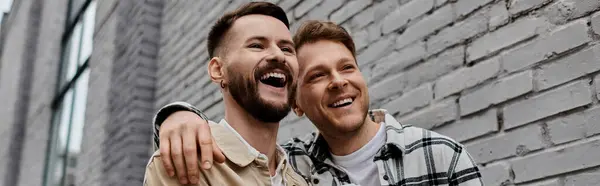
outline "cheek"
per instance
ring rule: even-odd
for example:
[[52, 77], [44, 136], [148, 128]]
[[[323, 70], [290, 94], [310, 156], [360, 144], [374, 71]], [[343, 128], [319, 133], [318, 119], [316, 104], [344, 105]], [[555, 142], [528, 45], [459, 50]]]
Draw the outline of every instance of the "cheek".
[[298, 95], [299, 102], [303, 103], [301, 104], [302, 107], [305, 111], [310, 110], [312, 110], [320, 104], [320, 97], [318, 93], [316, 88], [312, 87], [305, 87], [298, 90], [301, 91]]

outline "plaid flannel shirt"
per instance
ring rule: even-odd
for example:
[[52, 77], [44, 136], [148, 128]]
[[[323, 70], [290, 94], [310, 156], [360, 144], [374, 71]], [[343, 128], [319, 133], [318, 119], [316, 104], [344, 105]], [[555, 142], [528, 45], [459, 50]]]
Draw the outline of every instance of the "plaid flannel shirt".
[[[428, 130], [407, 125], [402, 125], [392, 116], [382, 109], [368, 111], [373, 122], [384, 123], [386, 134], [386, 144], [380, 148], [374, 160], [378, 168], [378, 175], [381, 185], [443, 185], [478, 186], [483, 184], [479, 170], [464, 146], [447, 137]], [[307, 182], [316, 185], [353, 185], [344, 169], [336, 165], [332, 162], [327, 143], [316, 131], [301, 138], [294, 138], [290, 141], [282, 145], [288, 155], [289, 161], [295, 171], [305, 178]], [[178, 102], [164, 107], [159, 112], [155, 118], [155, 128], [154, 133], [155, 143], [158, 147], [158, 130], [160, 125], [169, 114], [177, 110], [186, 110], [194, 112], [206, 119], [203, 113], [188, 103]]]

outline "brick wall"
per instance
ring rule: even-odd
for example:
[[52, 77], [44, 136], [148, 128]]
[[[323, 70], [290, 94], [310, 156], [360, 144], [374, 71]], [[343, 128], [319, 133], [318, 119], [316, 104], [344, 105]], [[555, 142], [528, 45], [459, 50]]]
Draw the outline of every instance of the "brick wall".
[[[598, 184], [600, 143], [600, 104], [600, 44], [600, 2], [596, 0], [320, 0], [311, 1], [271, 0], [285, 9], [294, 29], [305, 19], [327, 19], [341, 24], [351, 32], [357, 45], [359, 66], [369, 83], [372, 108], [385, 108], [404, 123], [435, 130], [463, 142], [482, 168], [487, 185], [516, 184], [535, 185], [570, 184], [591, 185]], [[210, 81], [205, 70], [208, 59], [205, 46], [208, 29], [216, 17], [246, 1], [229, 0], [200, 3], [189, 1], [169, 1], [164, 4], [158, 65], [155, 109], [169, 102], [181, 100], [190, 102], [206, 112], [209, 117], [216, 119], [223, 117], [223, 106], [217, 86]], [[291, 115], [285, 119], [280, 129], [279, 141], [314, 130], [307, 119]]]
[[83, 152], [92, 156], [85, 159], [78, 168], [81, 170], [77, 182], [83, 185], [142, 185], [145, 167], [150, 156], [151, 140], [152, 129], [151, 124], [154, 113], [154, 89], [156, 70], [156, 56], [158, 48], [162, 1], [150, 1], [100, 1], [96, 22], [95, 49], [91, 64], [90, 94], [88, 98], [88, 107], [95, 110], [86, 112], [86, 123], [85, 133], [91, 136], [84, 139], [85, 146]]
[[24, 186], [35, 185], [42, 183], [48, 141], [49, 137], [50, 123], [52, 116], [51, 102], [54, 97], [53, 93], [58, 74], [61, 48], [60, 49], [61, 38], [64, 30], [65, 12], [67, 8], [62, 5], [68, 2], [65, 0], [61, 0], [51, 2], [47, 1], [39, 2], [44, 5], [38, 10], [41, 16], [36, 46], [37, 47], [35, 55], [28, 51], [26, 55], [34, 55], [32, 60], [34, 64], [30, 71], [32, 80], [31, 84], [29, 108], [27, 114], [27, 118], [25, 127], [26, 131], [23, 137], [23, 147], [18, 180], [18, 185]]

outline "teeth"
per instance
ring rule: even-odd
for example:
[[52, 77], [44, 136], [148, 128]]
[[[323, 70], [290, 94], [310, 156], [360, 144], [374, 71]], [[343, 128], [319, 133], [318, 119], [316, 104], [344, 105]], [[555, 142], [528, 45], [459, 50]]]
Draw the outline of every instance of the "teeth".
[[281, 73], [275, 73], [271, 72], [271, 73], [264, 74], [261, 78], [261, 80], [263, 80], [271, 77], [280, 78], [285, 80], [285, 75]]
[[348, 98], [341, 100], [334, 103], [333, 106], [336, 107], [343, 104], [350, 103], [352, 102], [352, 99], [351, 98]]

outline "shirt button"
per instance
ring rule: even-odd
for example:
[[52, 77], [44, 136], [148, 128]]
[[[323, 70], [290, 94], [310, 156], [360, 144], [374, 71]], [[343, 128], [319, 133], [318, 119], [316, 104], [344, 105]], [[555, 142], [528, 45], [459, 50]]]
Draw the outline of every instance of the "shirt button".
[[383, 178], [384, 180], [388, 180], [389, 179], [388, 175], [384, 175]]
[[313, 179], [313, 183], [315, 184], [318, 184], [319, 182], [319, 180], [317, 179]]

